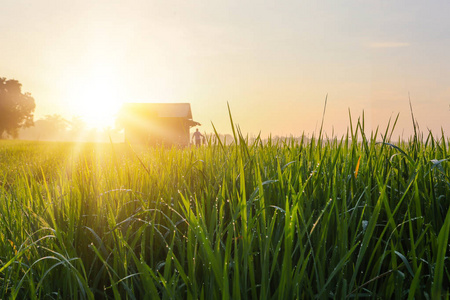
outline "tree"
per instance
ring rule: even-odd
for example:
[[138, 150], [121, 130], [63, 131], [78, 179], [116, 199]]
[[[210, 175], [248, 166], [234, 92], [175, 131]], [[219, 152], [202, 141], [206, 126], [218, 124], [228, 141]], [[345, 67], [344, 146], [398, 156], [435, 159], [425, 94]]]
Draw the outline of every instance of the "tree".
[[70, 122], [65, 119], [60, 115], [56, 114], [43, 116], [44, 118], [34, 121], [34, 127], [20, 130], [19, 135], [21, 139], [38, 140], [65, 140], [69, 139], [69, 131], [67, 130], [70, 124]]
[[58, 114], [55, 114], [51, 115], [46, 115], [43, 120], [46, 121], [48, 127], [50, 132], [54, 133], [64, 131], [66, 131], [70, 124], [70, 122], [68, 121], [60, 115]]
[[79, 116], [74, 116], [70, 122], [71, 131], [75, 133], [76, 134], [78, 134], [85, 130], [86, 126], [86, 122]]
[[35, 108], [35, 101], [30, 93], [22, 93], [21, 89], [22, 85], [16, 80], [12, 79], [8, 80], [5, 78], [0, 78], [0, 138], [3, 138], [4, 134], [17, 138], [19, 128], [23, 128], [33, 126], [33, 115]]

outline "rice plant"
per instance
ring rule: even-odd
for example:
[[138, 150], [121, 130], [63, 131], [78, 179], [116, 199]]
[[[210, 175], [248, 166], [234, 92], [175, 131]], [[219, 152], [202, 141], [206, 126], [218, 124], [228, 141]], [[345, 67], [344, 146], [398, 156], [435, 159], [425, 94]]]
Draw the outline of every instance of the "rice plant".
[[218, 139], [208, 139], [208, 146], [197, 148], [152, 148], [126, 144], [83, 144], [13, 141], [0, 141], [0, 299], [326, 299], [332, 298], [349, 299], [449, 299], [450, 273], [450, 200], [449, 140], [444, 136], [416, 135], [407, 141], [391, 141], [395, 121], [382, 134], [377, 130], [367, 137], [362, 118], [342, 137], [323, 138], [322, 133], [310, 139], [263, 140], [259, 137], [251, 142], [232, 122], [234, 144], [227, 146]]

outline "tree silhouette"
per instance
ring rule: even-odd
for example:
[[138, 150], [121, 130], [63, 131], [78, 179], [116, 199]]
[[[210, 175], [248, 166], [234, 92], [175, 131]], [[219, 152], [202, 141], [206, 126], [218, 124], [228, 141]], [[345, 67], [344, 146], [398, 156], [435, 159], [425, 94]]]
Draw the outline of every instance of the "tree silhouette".
[[3, 138], [5, 134], [16, 138], [18, 135], [19, 128], [33, 126], [33, 115], [35, 108], [35, 102], [30, 93], [22, 93], [21, 88], [22, 85], [16, 80], [12, 79], [8, 80], [5, 78], [0, 78], [0, 138]]
[[70, 122], [65, 119], [60, 115], [56, 114], [52, 114], [54, 115], [46, 115], [41, 121], [40, 128], [43, 134], [49, 138], [56, 139], [60, 137], [60, 135], [64, 135], [70, 123]]
[[19, 131], [19, 136], [21, 139], [34, 140], [42, 140], [51, 141], [62, 140], [66, 140], [70, 139], [71, 131], [68, 130], [69, 126], [72, 126], [71, 122], [70, 122], [57, 113], [52, 115], [47, 115], [40, 119], [34, 121], [34, 126], [31, 128], [23, 129]]
[[86, 126], [86, 122], [79, 116], [74, 116], [70, 122], [71, 131], [75, 133], [76, 134], [78, 134], [84, 130], [85, 130]]

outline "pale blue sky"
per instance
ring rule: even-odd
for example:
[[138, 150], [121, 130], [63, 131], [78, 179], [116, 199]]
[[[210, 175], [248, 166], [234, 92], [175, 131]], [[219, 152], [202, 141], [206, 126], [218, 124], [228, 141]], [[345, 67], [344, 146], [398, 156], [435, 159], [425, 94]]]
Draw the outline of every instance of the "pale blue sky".
[[[222, 132], [230, 132], [226, 105], [229, 101], [235, 119], [244, 132], [281, 135], [312, 133], [320, 122], [325, 96], [328, 92], [328, 108], [324, 126], [328, 132], [344, 133], [348, 125], [348, 108], [356, 118], [365, 110], [367, 125], [385, 127], [390, 116], [401, 113], [397, 133], [410, 134], [412, 129], [409, 112], [408, 92], [421, 128], [450, 132], [450, 63], [448, 58], [450, 51], [450, 2], [444, 1], [295, 1], [264, 2], [260, 1], [44, 1], [15, 1], [2, 2], [0, 26], [3, 30], [0, 46], [0, 76], [17, 79], [23, 83], [23, 89], [32, 93], [37, 103], [36, 116], [59, 113], [70, 119], [72, 115], [83, 115], [90, 124], [100, 126], [106, 122], [123, 102], [191, 102], [194, 119], [204, 124], [201, 130], [212, 131], [210, 121]], [[99, 117], [100, 107], [106, 107], [107, 120]]]

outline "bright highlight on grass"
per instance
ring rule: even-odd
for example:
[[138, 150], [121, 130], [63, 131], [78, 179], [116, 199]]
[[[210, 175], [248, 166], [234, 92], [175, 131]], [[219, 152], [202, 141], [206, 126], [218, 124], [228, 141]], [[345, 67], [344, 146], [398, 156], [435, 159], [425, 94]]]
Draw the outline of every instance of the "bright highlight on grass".
[[1, 141], [0, 149], [0, 298], [5, 299], [219, 299], [330, 299], [380, 298], [385, 299], [439, 299], [449, 297], [450, 275], [449, 243], [450, 219], [450, 200], [449, 140], [442, 136], [416, 136], [405, 142], [388, 140], [392, 129], [387, 127], [382, 141], [376, 141], [377, 131], [368, 138], [364, 133], [364, 124], [360, 120], [345, 137], [324, 140], [321, 136], [310, 139], [276, 141], [248, 140], [233, 126], [235, 143], [229, 147], [212, 137], [206, 147], [181, 149], [150, 148], [112, 144], [84, 144], [76, 150], [72, 143], [54, 143]]

